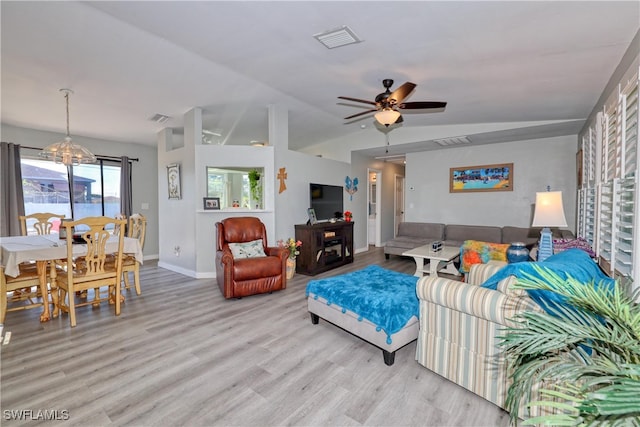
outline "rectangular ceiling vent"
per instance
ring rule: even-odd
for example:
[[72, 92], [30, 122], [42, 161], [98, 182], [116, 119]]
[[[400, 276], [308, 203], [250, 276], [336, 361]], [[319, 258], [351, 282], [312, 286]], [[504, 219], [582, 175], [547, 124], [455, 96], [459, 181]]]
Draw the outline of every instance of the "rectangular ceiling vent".
[[362, 42], [357, 36], [348, 26], [342, 26], [342, 27], [332, 30], [317, 34], [313, 36], [315, 38], [327, 48], [331, 49], [351, 44]]
[[169, 120], [170, 117], [166, 115], [160, 114], [156, 114], [150, 118], [150, 120], [160, 124], [162, 124]]
[[471, 142], [467, 136], [462, 136], [458, 137], [446, 138], [434, 140], [434, 142], [442, 146], [449, 146], [463, 144], [467, 144]]

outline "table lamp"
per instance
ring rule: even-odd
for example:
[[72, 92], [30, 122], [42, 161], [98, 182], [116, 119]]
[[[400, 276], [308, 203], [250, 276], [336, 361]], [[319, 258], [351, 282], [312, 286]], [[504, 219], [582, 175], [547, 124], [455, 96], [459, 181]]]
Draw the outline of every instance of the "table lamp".
[[553, 254], [553, 242], [552, 233], [549, 227], [566, 227], [567, 224], [564, 212], [561, 191], [548, 191], [546, 192], [537, 192], [534, 214], [532, 225], [534, 227], [543, 227], [538, 249], [538, 261], [543, 261]]

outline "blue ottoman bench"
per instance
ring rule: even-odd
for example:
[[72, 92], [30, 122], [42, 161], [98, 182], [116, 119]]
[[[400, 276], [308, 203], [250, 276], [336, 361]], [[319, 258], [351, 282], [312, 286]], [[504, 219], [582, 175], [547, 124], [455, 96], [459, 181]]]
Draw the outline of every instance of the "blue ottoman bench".
[[385, 269], [376, 265], [371, 265], [364, 269], [342, 275], [309, 281], [306, 288], [307, 301], [312, 323], [317, 324], [321, 318], [382, 349], [384, 362], [389, 366], [393, 364], [396, 350], [417, 339], [419, 324], [418, 319], [419, 305], [416, 293], [416, 284], [418, 277]]

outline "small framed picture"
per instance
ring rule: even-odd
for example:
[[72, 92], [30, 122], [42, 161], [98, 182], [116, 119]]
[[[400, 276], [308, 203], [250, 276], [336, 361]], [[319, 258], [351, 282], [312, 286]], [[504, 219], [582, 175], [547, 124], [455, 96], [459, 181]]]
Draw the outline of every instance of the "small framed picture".
[[167, 166], [168, 191], [169, 199], [181, 199], [180, 169], [179, 164], [172, 164]]
[[220, 208], [220, 198], [216, 197], [204, 197], [203, 200], [204, 206], [204, 210], [219, 210]]
[[309, 220], [308, 220], [310, 225], [315, 225], [317, 222], [316, 214], [314, 209], [312, 208], [308, 208], [307, 211]]

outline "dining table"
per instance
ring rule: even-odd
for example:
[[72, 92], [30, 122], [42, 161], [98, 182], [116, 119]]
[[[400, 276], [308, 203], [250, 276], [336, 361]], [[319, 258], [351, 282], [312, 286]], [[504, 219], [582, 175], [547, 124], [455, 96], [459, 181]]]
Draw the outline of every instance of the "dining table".
[[[58, 308], [55, 260], [65, 260], [67, 256], [67, 239], [61, 239], [57, 233], [47, 235], [36, 235], [0, 237], [0, 263], [4, 269], [4, 274], [16, 278], [20, 273], [20, 264], [26, 262], [35, 262], [37, 266], [44, 309], [40, 317], [41, 323], [51, 320], [51, 312], [49, 306], [47, 287], [47, 268], [49, 264], [49, 282], [51, 286], [51, 293], [53, 301], [53, 318], [58, 316]], [[123, 253], [134, 255], [137, 262], [143, 264], [143, 253], [139, 239], [124, 237]], [[73, 257], [87, 255], [87, 245], [73, 243]], [[114, 235], [107, 242], [106, 248], [107, 252], [118, 252], [118, 236]]]

